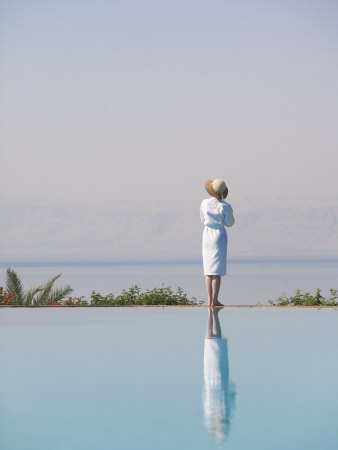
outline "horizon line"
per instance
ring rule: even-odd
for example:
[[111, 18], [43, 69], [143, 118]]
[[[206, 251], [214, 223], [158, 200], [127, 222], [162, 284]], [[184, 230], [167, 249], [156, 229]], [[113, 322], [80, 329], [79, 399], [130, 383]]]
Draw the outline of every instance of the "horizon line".
[[[127, 260], [102, 260], [98, 259], [88, 260], [62, 260], [57, 259], [21, 260], [0, 260], [0, 267], [4, 267], [19, 266], [24, 267], [28, 266], [35, 267], [47, 266], [45, 267], [60, 266], [99, 266], [122, 265], [173, 265], [202, 264], [202, 259], [194, 258], [190, 259], [143, 259], [137, 260], [133, 259]], [[338, 257], [266, 257], [262, 256], [260, 257], [238, 257], [228, 258], [228, 262], [232, 264], [239, 264], [250, 263], [254, 264], [261, 263], [313, 263], [317, 262], [330, 263], [338, 262]]]

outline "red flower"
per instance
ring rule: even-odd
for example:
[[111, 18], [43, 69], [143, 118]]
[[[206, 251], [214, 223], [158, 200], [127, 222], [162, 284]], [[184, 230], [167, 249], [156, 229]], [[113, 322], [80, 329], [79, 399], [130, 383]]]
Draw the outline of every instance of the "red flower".
[[68, 297], [69, 300], [72, 300], [72, 297]]
[[0, 292], [4, 291], [3, 290], [3, 287], [0, 286]]
[[11, 294], [8, 294], [4, 297], [3, 302], [6, 303], [7, 303], [11, 296]]

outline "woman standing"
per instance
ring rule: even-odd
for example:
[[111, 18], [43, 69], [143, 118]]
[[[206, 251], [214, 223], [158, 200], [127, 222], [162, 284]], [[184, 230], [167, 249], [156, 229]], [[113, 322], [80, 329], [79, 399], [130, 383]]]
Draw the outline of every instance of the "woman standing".
[[204, 274], [206, 278], [206, 286], [208, 298], [208, 306], [223, 306], [218, 299], [221, 279], [220, 277], [226, 275], [227, 249], [227, 234], [224, 226], [230, 227], [234, 224], [234, 220], [232, 206], [224, 201], [228, 194], [228, 189], [223, 180], [219, 179], [205, 181], [205, 188], [211, 197], [202, 201], [200, 209], [201, 221], [205, 226], [203, 231], [202, 248]]

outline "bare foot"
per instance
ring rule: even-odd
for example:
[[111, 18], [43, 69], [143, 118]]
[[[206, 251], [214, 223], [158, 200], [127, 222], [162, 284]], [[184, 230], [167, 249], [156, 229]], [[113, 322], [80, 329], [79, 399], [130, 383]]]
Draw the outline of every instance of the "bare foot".
[[212, 306], [217, 307], [224, 307], [224, 305], [217, 300], [217, 302], [216, 300]]

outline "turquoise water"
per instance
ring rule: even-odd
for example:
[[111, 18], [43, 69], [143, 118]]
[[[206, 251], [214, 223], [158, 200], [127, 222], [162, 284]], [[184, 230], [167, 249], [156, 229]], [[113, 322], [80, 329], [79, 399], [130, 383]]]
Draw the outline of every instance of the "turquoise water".
[[0, 415], [0, 448], [4, 450], [133, 449], [191, 449], [268, 450], [291, 449], [323, 450], [336, 449], [338, 444], [338, 357], [338, 311], [309, 309], [222, 309], [216, 316], [204, 308], [90, 308], [61, 309], [4, 309], [0, 311], [1, 398]]
[[[175, 287], [180, 286], [191, 296], [195, 296], [199, 300], [205, 300], [205, 291], [204, 278], [202, 272], [202, 264], [131, 264], [119, 265], [95, 265], [83, 266], [79, 265], [39, 266], [13, 266], [21, 276], [25, 286], [38, 284], [61, 272], [63, 275], [56, 285], [61, 286], [68, 283], [73, 287], [75, 296], [89, 296], [92, 289], [104, 294], [111, 292], [117, 294], [137, 283], [142, 289], [158, 287], [163, 283]], [[314, 291], [317, 287], [323, 289], [325, 296], [330, 288], [338, 288], [337, 284], [338, 262], [325, 262], [321, 261], [303, 262], [266, 262], [244, 263], [230, 261], [228, 265], [228, 275], [222, 278], [220, 297], [221, 302], [232, 305], [266, 303], [268, 299], [276, 298], [284, 291], [292, 295], [297, 288]], [[4, 285], [5, 279], [5, 266], [0, 271], [0, 285]]]

